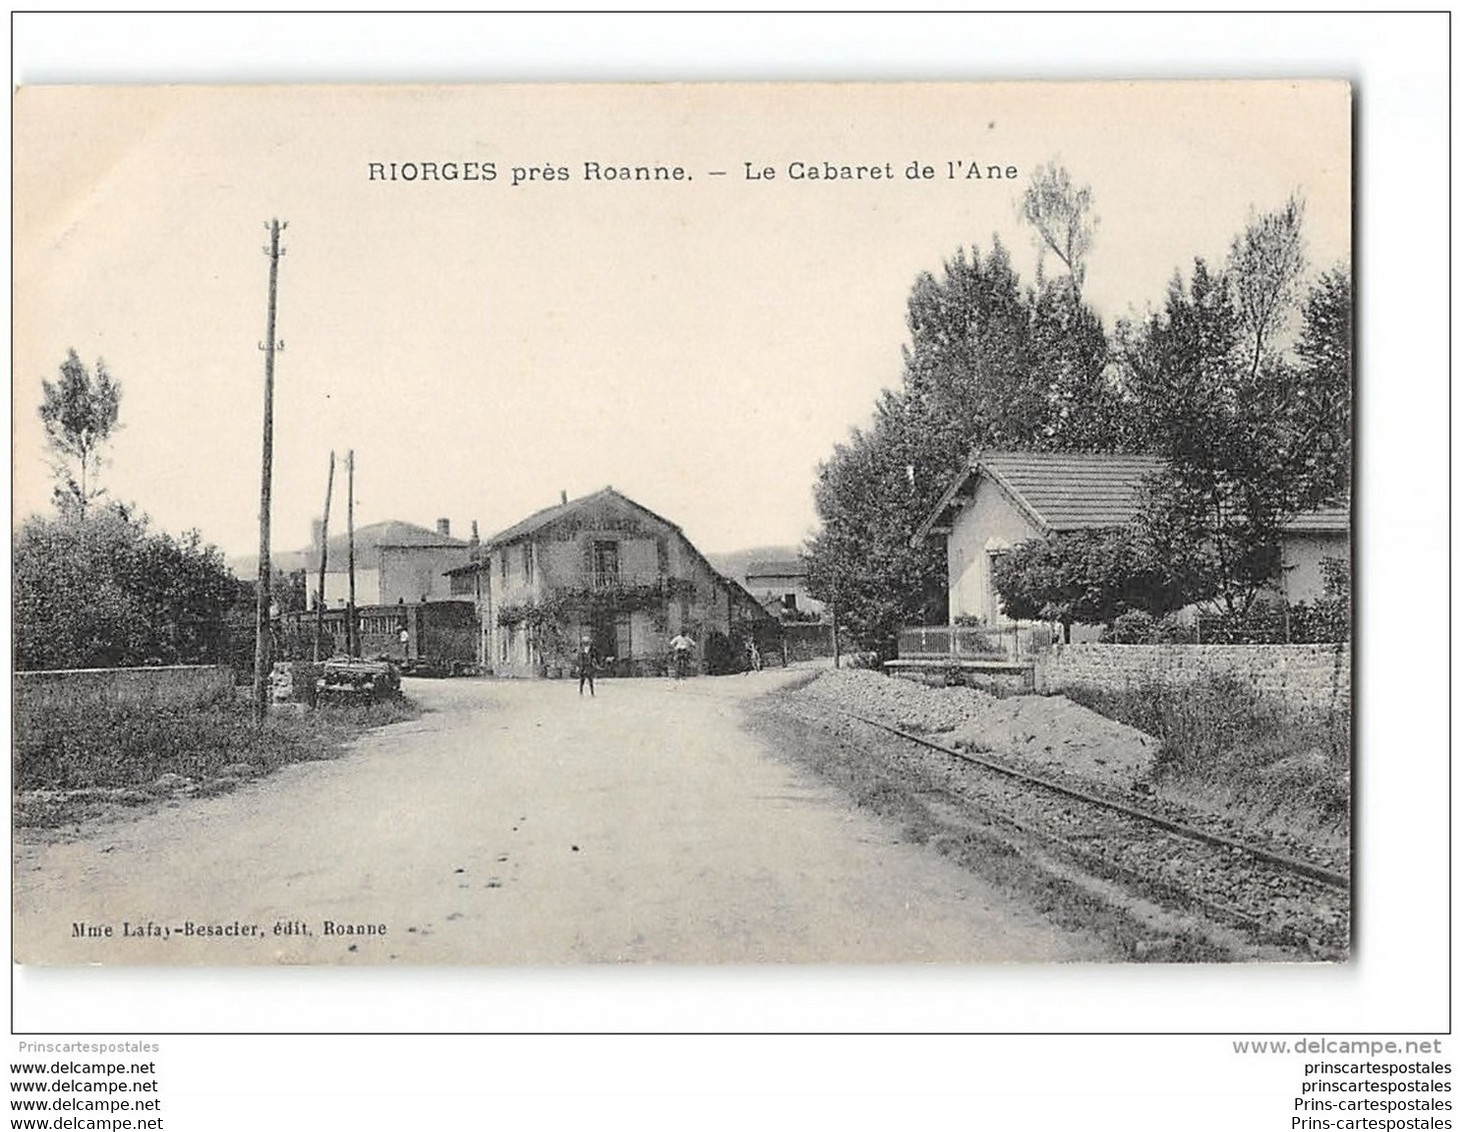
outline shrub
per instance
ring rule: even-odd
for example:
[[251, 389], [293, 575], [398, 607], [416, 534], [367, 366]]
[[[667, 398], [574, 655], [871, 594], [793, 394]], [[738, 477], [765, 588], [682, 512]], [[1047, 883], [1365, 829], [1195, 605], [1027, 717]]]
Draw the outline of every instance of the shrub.
[[744, 648], [737, 647], [727, 635], [718, 631], [711, 631], [706, 636], [704, 654], [707, 673], [711, 675], [722, 675], [745, 671], [748, 665], [746, 652]]
[[1115, 617], [1109, 629], [1103, 631], [1101, 640], [1118, 643], [1135, 644], [1152, 643], [1155, 639], [1156, 619], [1149, 613], [1143, 610], [1130, 610]]
[[1302, 824], [1344, 834], [1349, 812], [1350, 726], [1345, 712], [1317, 718], [1291, 710], [1283, 702], [1232, 676], [1208, 677], [1187, 686], [1154, 680], [1120, 691], [1081, 687], [1063, 689], [1067, 698], [1162, 740], [1153, 777], [1177, 787], [1224, 796], [1252, 815], [1263, 819], [1284, 808]]

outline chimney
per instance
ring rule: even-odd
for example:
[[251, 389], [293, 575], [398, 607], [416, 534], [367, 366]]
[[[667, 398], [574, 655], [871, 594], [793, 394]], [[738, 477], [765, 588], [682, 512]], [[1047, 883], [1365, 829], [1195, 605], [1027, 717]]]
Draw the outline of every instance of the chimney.
[[443, 536], [450, 537], [450, 518], [438, 518], [436, 522], [437, 533]]
[[566, 505], [568, 501], [567, 490], [561, 490], [560, 495], [560, 505]]
[[471, 532], [469, 542], [469, 560], [474, 561], [478, 559], [480, 551], [480, 543], [477, 520], [471, 520]]

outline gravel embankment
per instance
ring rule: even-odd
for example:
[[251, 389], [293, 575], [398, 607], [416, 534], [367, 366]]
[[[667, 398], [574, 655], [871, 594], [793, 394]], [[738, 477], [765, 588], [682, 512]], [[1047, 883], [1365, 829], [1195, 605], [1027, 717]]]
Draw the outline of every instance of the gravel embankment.
[[1001, 698], [969, 687], [934, 687], [865, 670], [840, 670], [826, 673], [799, 694], [913, 732], [929, 735], [950, 746], [973, 751], [988, 751], [1017, 760], [1034, 771], [1071, 776], [1128, 790], [1134, 781], [1146, 780], [1160, 744], [1156, 738], [1114, 721], [1059, 696], [1021, 696]]

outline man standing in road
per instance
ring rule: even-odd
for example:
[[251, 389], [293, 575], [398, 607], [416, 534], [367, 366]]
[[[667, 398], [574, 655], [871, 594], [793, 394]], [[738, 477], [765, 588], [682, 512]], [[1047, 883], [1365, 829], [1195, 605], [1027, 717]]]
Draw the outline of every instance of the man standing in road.
[[686, 635], [683, 630], [670, 641], [672, 653], [675, 679], [679, 680], [684, 678], [688, 671], [689, 667], [690, 654], [695, 647], [695, 641]]
[[585, 684], [587, 682], [591, 697], [594, 698], [594, 676], [597, 657], [589, 637], [582, 638], [576, 661], [576, 666], [579, 683], [579, 693], [582, 697]]

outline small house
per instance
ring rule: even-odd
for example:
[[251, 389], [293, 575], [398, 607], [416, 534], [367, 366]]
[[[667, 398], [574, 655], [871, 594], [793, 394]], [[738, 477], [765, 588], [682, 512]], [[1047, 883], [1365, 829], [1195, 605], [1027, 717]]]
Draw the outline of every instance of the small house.
[[[976, 452], [915, 533], [915, 540], [941, 536], [945, 541], [948, 565], [950, 622], [972, 620], [989, 627], [1010, 624], [1001, 610], [993, 579], [993, 562], [1021, 542], [1070, 532], [1121, 527], [1136, 519], [1144, 481], [1164, 468], [1161, 458], [1144, 455], [1075, 453]], [[1324, 593], [1324, 561], [1349, 558], [1349, 515], [1345, 508], [1336, 507], [1300, 514], [1283, 527], [1281, 541], [1281, 576], [1275, 579], [1274, 591], [1291, 603], [1314, 600]]]
[[808, 570], [804, 560], [796, 557], [771, 559], [755, 559], [747, 563], [745, 570], [745, 587], [772, 616], [794, 618], [820, 616], [823, 610], [823, 602], [811, 596], [808, 586]]

